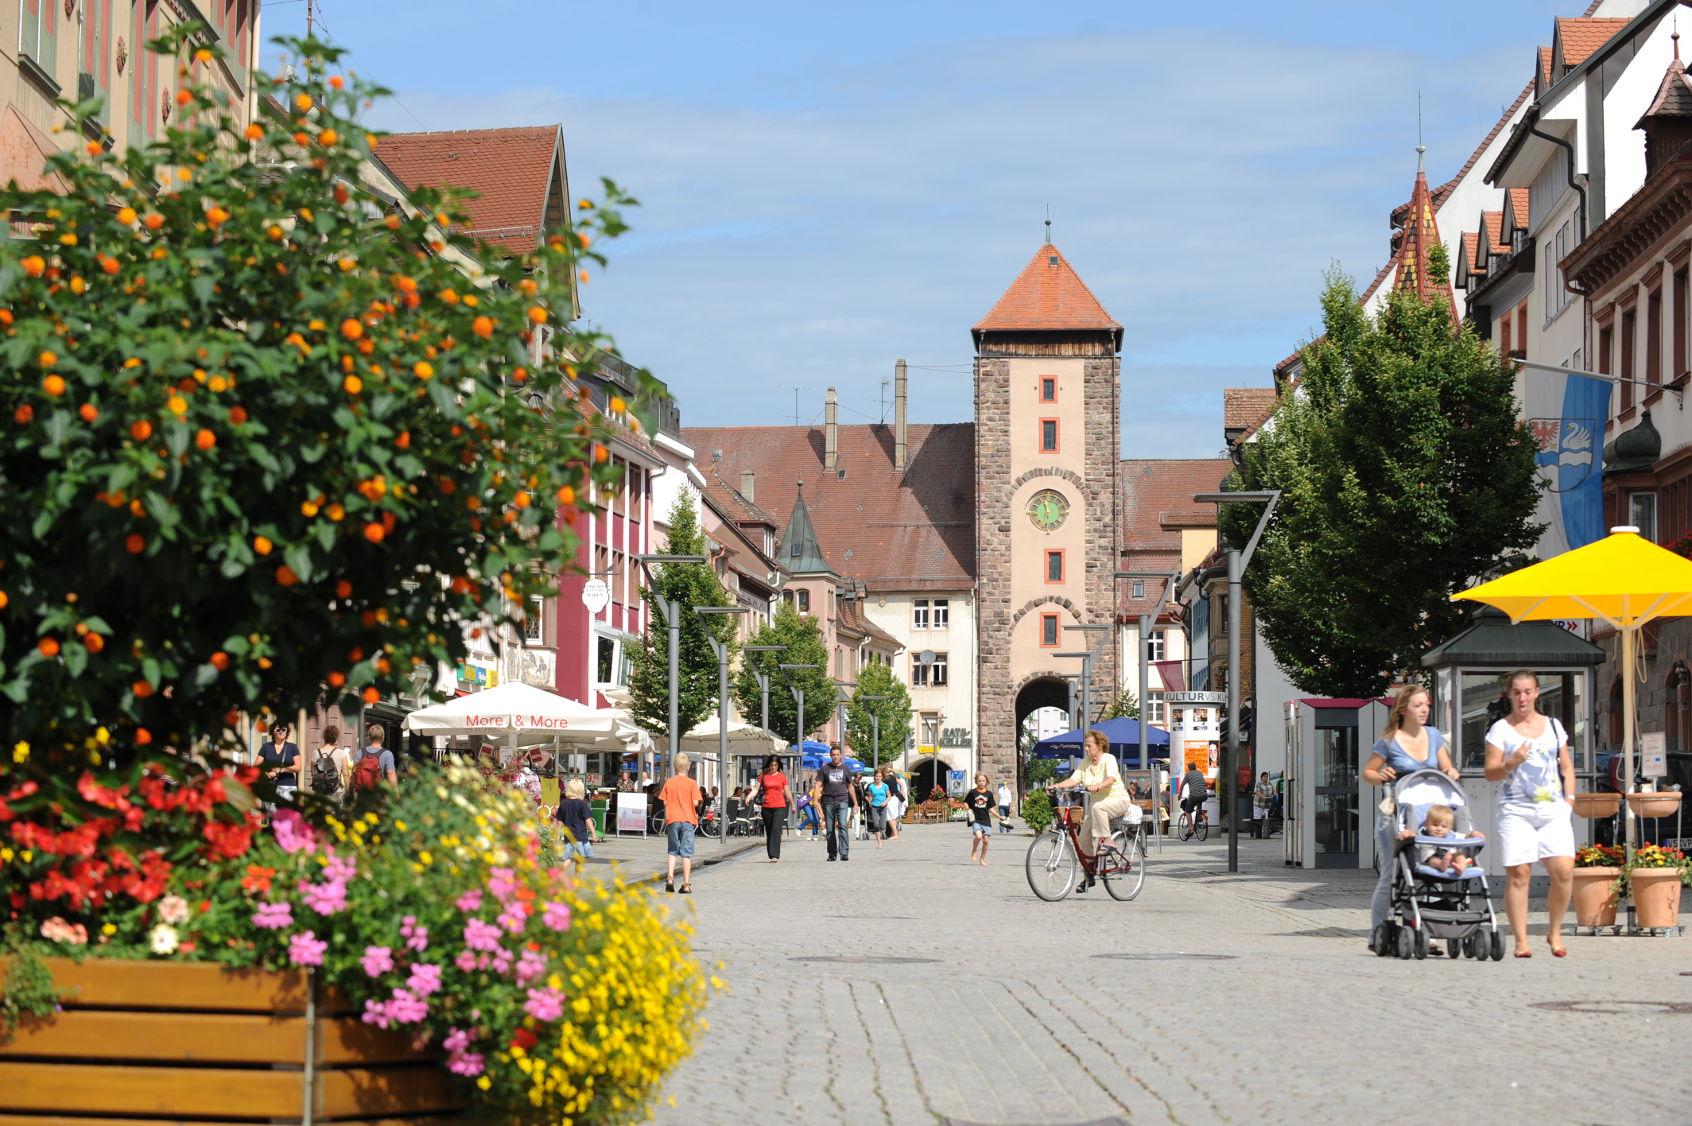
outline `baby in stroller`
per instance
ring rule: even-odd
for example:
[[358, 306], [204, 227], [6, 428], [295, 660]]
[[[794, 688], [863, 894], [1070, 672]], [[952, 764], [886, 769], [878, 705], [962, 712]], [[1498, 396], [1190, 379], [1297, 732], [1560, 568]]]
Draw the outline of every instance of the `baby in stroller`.
[[[1426, 868], [1459, 875], [1476, 862], [1466, 845], [1419, 843], [1416, 847], [1416, 860], [1418, 868]], [[1430, 839], [1443, 841], [1447, 838], [1469, 840], [1485, 837], [1483, 833], [1472, 831], [1459, 837], [1454, 828], [1454, 813], [1448, 805], [1436, 804], [1428, 807], [1423, 823], [1414, 835], [1425, 841]], [[1410, 835], [1407, 829], [1404, 835]]]
[[[1425, 958], [1430, 953], [1502, 960], [1503, 938], [1492, 910], [1485, 870], [1477, 858], [1486, 843], [1483, 835], [1473, 831], [1463, 790], [1450, 778], [1438, 770], [1422, 770], [1398, 777], [1393, 789], [1397, 844], [1393, 856], [1381, 860], [1392, 865], [1391, 915], [1375, 937], [1374, 947], [1381, 957], [1394, 952], [1401, 958]], [[1444, 938], [1444, 951], [1434, 944]]]

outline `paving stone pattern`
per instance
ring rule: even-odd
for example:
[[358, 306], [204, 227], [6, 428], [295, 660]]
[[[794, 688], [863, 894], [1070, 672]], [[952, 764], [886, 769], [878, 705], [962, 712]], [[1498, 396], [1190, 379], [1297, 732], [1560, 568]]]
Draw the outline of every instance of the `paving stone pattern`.
[[[995, 836], [986, 869], [970, 864], [962, 826], [910, 826], [898, 843], [855, 842], [849, 863], [826, 863], [823, 844], [789, 841], [779, 865], [754, 849], [696, 872], [694, 897], [664, 897], [696, 922], [698, 952], [730, 985], [709, 1007], [710, 1028], [667, 1082], [658, 1126], [756, 1123], [1031, 1126], [1120, 1121], [1179, 1124], [1344, 1123], [1433, 1119], [1582, 1126], [1679, 1126], [1692, 1121], [1692, 1084], [1681, 1057], [1692, 1036], [1692, 939], [1570, 937], [1568, 959], [1551, 958], [1536, 915], [1533, 959], [1492, 962], [1377, 959], [1364, 948], [1371, 873], [1292, 870], [1281, 865], [1281, 841], [1240, 841], [1241, 872], [1226, 872], [1226, 842], [1173, 842], [1153, 855], [1140, 899], [1119, 904], [1099, 888], [1051, 905], [1031, 895], [1021, 867], [1030, 836]], [[1654, 1063], [1646, 1082], [1621, 1084], [1628, 1060]]]

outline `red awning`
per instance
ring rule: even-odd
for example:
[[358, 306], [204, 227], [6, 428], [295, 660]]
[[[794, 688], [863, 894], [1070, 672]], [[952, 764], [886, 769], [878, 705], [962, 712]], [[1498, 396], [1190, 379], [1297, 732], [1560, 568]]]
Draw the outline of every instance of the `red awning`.
[[1179, 660], [1153, 661], [1152, 663], [1162, 681], [1164, 691], [1181, 692], [1186, 690], [1183, 662]]

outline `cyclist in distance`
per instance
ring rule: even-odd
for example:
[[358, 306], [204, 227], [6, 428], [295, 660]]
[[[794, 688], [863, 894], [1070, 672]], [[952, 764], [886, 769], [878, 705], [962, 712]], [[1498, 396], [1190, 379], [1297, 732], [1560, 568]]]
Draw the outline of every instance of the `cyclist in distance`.
[[1181, 808], [1184, 813], [1193, 814], [1209, 796], [1205, 774], [1195, 762], [1190, 765], [1182, 780], [1182, 789]]
[[[1109, 736], [1101, 730], [1091, 728], [1084, 736], [1085, 759], [1072, 776], [1065, 780], [1054, 784], [1054, 789], [1084, 787], [1093, 798], [1083, 825], [1080, 840], [1080, 850], [1090, 858], [1096, 855], [1099, 841], [1110, 839], [1109, 822], [1124, 816], [1128, 811], [1130, 799], [1121, 778], [1118, 763], [1109, 750]], [[1083, 892], [1093, 885], [1094, 878], [1090, 873], [1076, 891]]]

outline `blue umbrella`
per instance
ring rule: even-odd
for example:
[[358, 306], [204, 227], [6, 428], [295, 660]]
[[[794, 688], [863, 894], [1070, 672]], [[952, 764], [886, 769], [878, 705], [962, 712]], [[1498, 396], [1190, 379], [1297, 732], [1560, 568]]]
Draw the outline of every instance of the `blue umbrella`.
[[[1092, 728], [1103, 730], [1110, 737], [1112, 754], [1120, 759], [1137, 761], [1141, 727], [1137, 721], [1123, 717], [1093, 724]], [[1080, 757], [1083, 752], [1082, 741], [1087, 727], [1050, 737], [1037, 743], [1033, 751], [1034, 757], [1060, 759]], [[1146, 729], [1148, 753], [1152, 759], [1165, 759], [1169, 757], [1170, 738], [1167, 731], [1148, 725]]]

